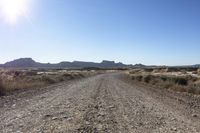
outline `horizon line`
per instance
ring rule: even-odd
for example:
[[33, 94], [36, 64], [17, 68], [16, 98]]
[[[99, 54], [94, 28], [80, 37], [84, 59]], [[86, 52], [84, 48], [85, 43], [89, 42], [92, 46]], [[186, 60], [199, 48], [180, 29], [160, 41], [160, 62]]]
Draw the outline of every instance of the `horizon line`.
[[103, 59], [103, 60], [99, 62], [97, 61], [91, 61], [83, 60], [85, 61], [81, 60], [76, 60], [70, 61], [64, 60], [56, 62], [40, 62], [39, 60], [39, 62], [33, 58], [31, 57], [19, 57], [21, 58], [17, 58], [4, 62], [5, 63], [0, 63], [0, 65], [3, 65], [7, 63], [7, 62], [11, 62], [15, 60], [24, 59], [31, 59], [36, 62], [38, 63], [42, 63], [57, 64], [63, 62], [71, 62], [69, 63], [78, 62], [82, 62], [97, 63], [102, 63], [103, 61], [107, 61], [117, 63], [121, 63], [127, 65], [137, 65], [139, 64], [147, 66], [167, 66], [171, 67], [176, 66], [189, 66], [199, 65], [200, 63], [191, 64], [187, 64], [187, 65], [186, 64], [176, 65], [168, 65], [164, 64], [154, 65], [150, 64], [138, 63], [123, 63], [122, 61], [108, 60]]

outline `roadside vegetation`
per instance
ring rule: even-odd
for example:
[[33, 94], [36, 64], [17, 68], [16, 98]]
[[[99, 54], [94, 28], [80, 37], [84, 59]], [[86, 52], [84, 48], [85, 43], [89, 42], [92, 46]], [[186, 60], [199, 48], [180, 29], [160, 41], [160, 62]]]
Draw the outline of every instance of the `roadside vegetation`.
[[151, 85], [158, 88], [167, 89], [181, 92], [185, 92], [195, 94], [200, 94], [200, 69], [192, 68], [156, 68], [152, 69], [148, 68], [149, 69], [134, 69], [129, 71], [128, 74], [131, 78], [133, 80], [136, 82], [138, 82], [146, 84]]
[[0, 69], [0, 96], [4, 95], [12, 91], [23, 89], [35, 88], [42, 87], [52, 84], [69, 80], [81, 78], [91, 76], [101, 72], [100, 71], [84, 70], [16, 70]]

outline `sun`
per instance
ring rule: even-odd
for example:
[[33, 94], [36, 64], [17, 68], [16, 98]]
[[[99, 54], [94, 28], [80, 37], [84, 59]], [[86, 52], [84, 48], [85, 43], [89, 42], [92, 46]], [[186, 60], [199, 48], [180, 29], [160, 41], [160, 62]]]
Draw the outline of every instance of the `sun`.
[[15, 22], [19, 19], [18, 18], [23, 16], [26, 17], [28, 7], [29, 3], [29, 0], [0, 0], [0, 10], [2, 13], [2, 14], [6, 21], [7, 21], [12, 24], [17, 23]]

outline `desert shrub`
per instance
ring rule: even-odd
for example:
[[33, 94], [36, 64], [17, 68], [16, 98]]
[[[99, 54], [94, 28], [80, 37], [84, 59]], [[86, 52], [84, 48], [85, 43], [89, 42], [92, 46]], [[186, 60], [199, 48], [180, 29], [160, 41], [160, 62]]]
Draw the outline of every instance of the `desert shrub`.
[[63, 76], [68, 77], [72, 75], [68, 73], [64, 73]]
[[169, 89], [175, 90], [173, 91], [183, 92], [187, 92], [187, 87], [178, 85], [177, 84], [175, 85], [171, 85], [173, 86]]
[[136, 80], [135, 75], [129, 75], [129, 77], [133, 80], [135, 80], [135, 78]]
[[136, 74], [141, 72], [141, 70], [139, 69], [136, 69], [132, 70], [128, 73], [131, 74]]
[[186, 79], [191, 82], [196, 82], [198, 79], [199, 78], [189, 75], [185, 77], [187, 78]]
[[152, 79], [153, 77], [151, 75], [147, 75], [143, 77], [144, 82], [149, 83]]
[[42, 81], [47, 82], [45, 83], [52, 84], [56, 82], [56, 81], [48, 76], [44, 75], [42, 77]]
[[1, 78], [0, 81], [0, 96], [4, 95], [5, 93], [5, 89], [3, 85]]
[[8, 93], [15, 90], [26, 89], [32, 89], [40, 87], [43, 87], [52, 84], [68, 80], [85, 77], [90, 76], [89, 74], [98, 74], [95, 72], [91, 72], [79, 71], [73, 72], [59, 71], [50, 71], [45, 69], [46, 70], [40, 72], [47, 72], [45, 73], [38, 74], [39, 70], [7, 70], [1, 71], [0, 69], [0, 95], [10, 94]]
[[138, 81], [142, 81], [143, 76], [142, 75], [138, 75], [134, 77], [136, 78], [135, 79]]
[[188, 93], [192, 93], [195, 94], [196, 92], [196, 88], [194, 87], [189, 87], [187, 90]]
[[147, 73], [138, 73], [136, 74], [129, 74], [132, 80], [139, 81], [139, 82], [143, 81], [145, 83], [150, 84], [157, 87], [165, 89], [168, 89], [180, 92], [186, 92], [194, 94], [200, 94], [200, 78], [190, 75], [181, 76], [169, 75], [159, 75]]
[[200, 94], [200, 86], [195, 85], [191, 85], [187, 87], [187, 92], [189, 93], [196, 94]]
[[170, 67], [166, 69], [166, 72], [179, 72], [181, 70], [179, 68], [171, 67]]
[[78, 73], [78, 77], [83, 78], [81, 77], [85, 77], [82, 73]]
[[28, 71], [24, 74], [27, 76], [33, 76], [37, 75], [37, 72], [35, 71]]
[[155, 68], [153, 71], [153, 73], [162, 73], [166, 72], [166, 68]]
[[197, 71], [193, 71], [192, 74], [198, 74], [198, 72]]
[[172, 83], [168, 82], [167, 81], [164, 85], [163, 83], [164, 87], [164, 88], [169, 89], [173, 87], [174, 85]]
[[181, 70], [182, 75], [183, 74], [187, 74], [187, 71], [185, 70]]
[[167, 79], [167, 77], [165, 76], [160, 76], [160, 79], [165, 82]]
[[58, 78], [58, 81], [61, 82], [65, 81], [65, 78], [61, 76], [61, 77]]
[[16, 77], [21, 75], [23, 73], [19, 71], [15, 71], [14, 73], [14, 77], [15, 75]]
[[171, 77], [168, 79], [172, 80], [170, 81], [178, 85], [183, 85], [184, 86], [188, 85], [188, 80], [184, 77]]
[[74, 79], [73, 75], [68, 73], [64, 73], [63, 76], [68, 79]]
[[153, 72], [154, 69], [152, 68], [148, 68], [144, 69], [144, 72]]
[[197, 86], [200, 87], [200, 79], [196, 80], [198, 81], [194, 81], [196, 82], [194, 83], [196, 87]]
[[175, 83], [179, 85], [187, 85], [188, 83], [187, 79], [183, 78], [175, 78]]

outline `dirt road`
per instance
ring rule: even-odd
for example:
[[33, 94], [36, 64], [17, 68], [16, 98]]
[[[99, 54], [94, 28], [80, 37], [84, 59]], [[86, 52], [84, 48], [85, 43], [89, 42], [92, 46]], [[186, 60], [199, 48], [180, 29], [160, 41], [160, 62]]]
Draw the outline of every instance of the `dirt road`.
[[37, 92], [26, 92], [10, 96], [0, 98], [0, 132], [4, 133], [17, 132], [32, 133], [39, 132], [37, 133], [50, 132], [79, 133], [141, 133], [145, 132], [154, 133], [159, 132], [163, 133], [174, 132], [188, 132], [186, 133], [200, 132], [200, 98], [188, 96], [185, 95], [152, 88], [127, 82], [122, 78], [121, 74], [103, 74], [92, 77], [51, 86]]

